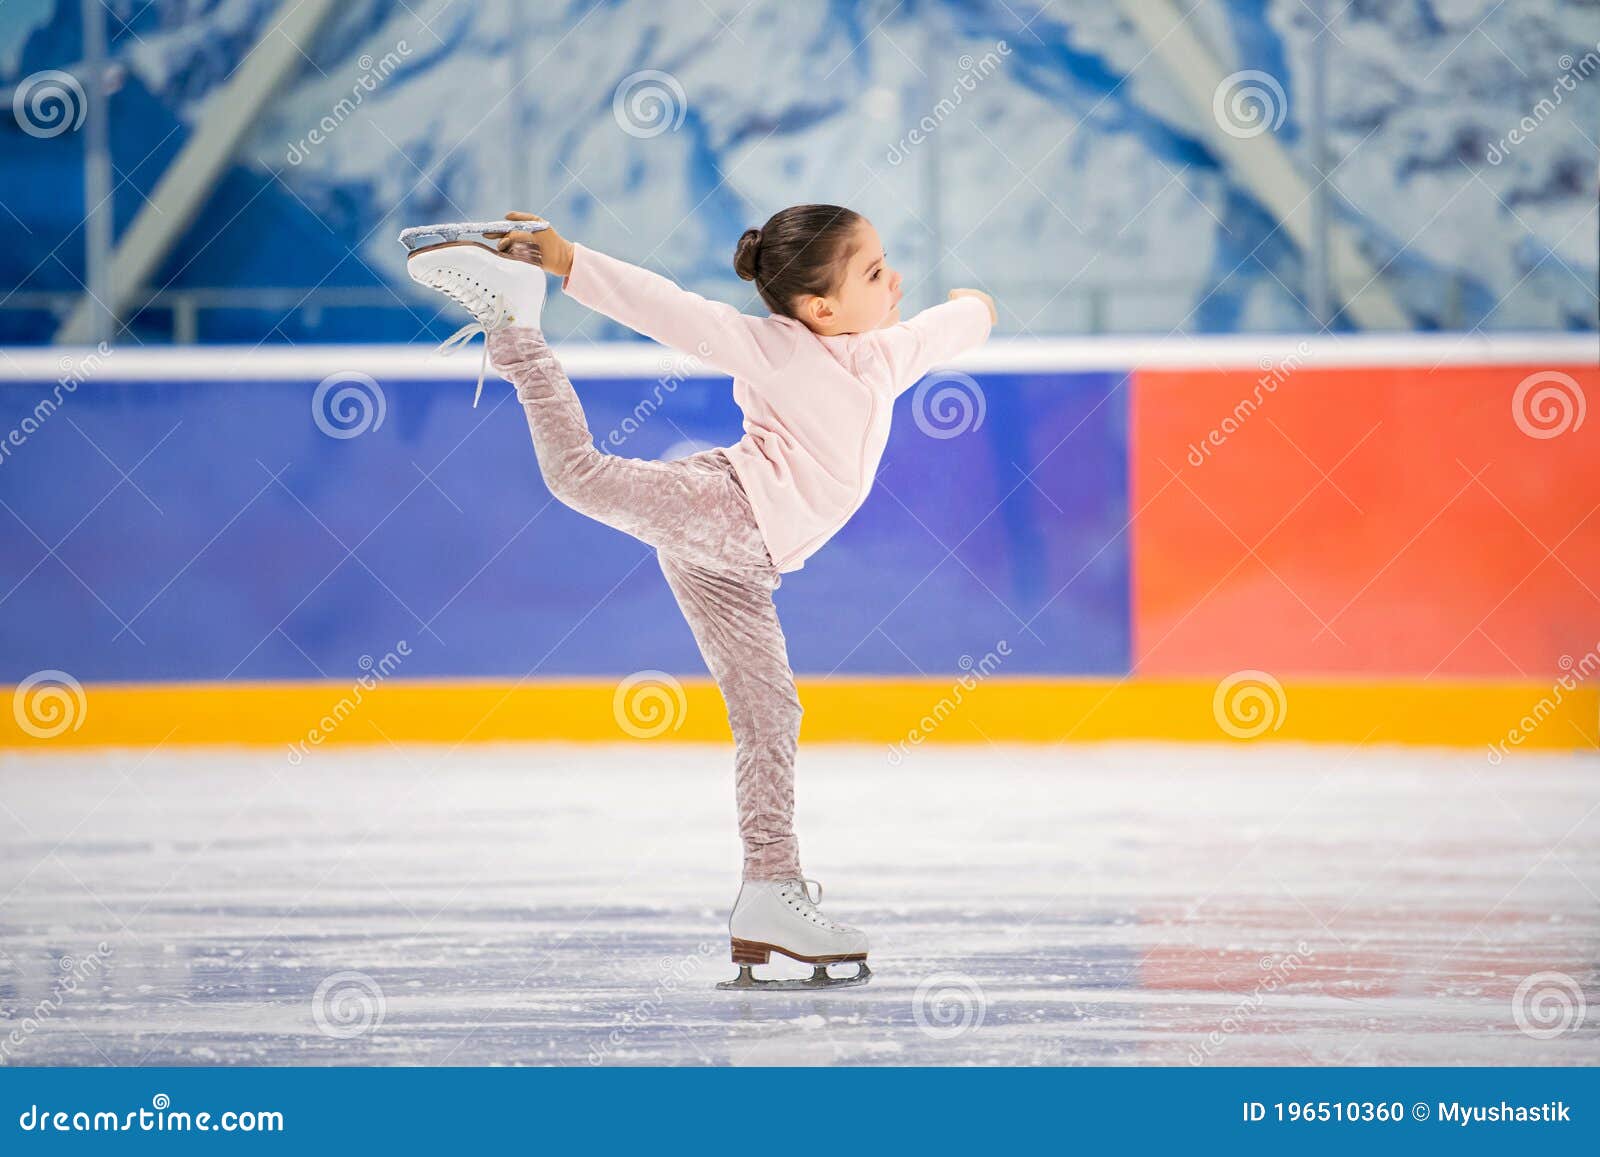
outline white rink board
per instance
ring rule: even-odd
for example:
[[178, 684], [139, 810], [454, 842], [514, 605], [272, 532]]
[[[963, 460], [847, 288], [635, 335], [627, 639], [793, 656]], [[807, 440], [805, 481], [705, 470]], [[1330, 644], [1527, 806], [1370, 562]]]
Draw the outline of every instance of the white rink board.
[[[1446, 365], [1589, 366], [1600, 364], [1600, 335], [1589, 333], [1411, 333], [1104, 336], [1064, 338], [995, 337], [949, 365], [974, 374], [1085, 371], [1125, 372], [1135, 367], [1267, 371], [1286, 365], [1290, 368], [1411, 367], [1423, 372]], [[310, 380], [361, 371], [383, 382], [411, 380], [475, 380], [479, 372], [480, 352], [440, 355], [430, 343], [382, 345], [120, 346], [98, 357], [88, 347], [0, 347], [0, 384], [57, 381], [76, 371], [86, 387], [97, 381], [230, 381]], [[720, 372], [653, 342], [568, 342], [559, 342], [553, 348], [574, 380], [619, 378], [720, 377]]]

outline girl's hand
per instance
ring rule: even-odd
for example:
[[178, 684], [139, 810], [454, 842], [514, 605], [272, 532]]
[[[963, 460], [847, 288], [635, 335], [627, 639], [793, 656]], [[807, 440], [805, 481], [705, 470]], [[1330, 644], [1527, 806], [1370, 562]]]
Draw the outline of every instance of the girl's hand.
[[534, 232], [488, 233], [484, 237], [499, 240], [498, 249], [505, 253], [513, 246], [527, 246], [534, 251], [536, 261], [546, 272], [564, 277], [571, 272], [574, 250], [571, 242], [563, 238], [540, 217], [524, 212], [512, 211], [505, 214], [505, 220], [546, 223], [547, 228]]
[[958, 288], [950, 291], [949, 300], [953, 301], [963, 297], [969, 297], [981, 300], [987, 306], [991, 319], [991, 324], [998, 324], [998, 318], [995, 306], [991, 296], [978, 290], [967, 288]]

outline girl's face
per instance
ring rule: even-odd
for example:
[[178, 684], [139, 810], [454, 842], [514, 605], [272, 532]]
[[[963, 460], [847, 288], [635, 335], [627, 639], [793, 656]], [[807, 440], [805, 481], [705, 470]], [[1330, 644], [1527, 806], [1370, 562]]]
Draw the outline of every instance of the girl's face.
[[827, 297], [809, 299], [805, 311], [807, 324], [816, 332], [825, 336], [860, 333], [897, 324], [900, 319], [899, 306], [902, 296], [901, 275], [888, 265], [880, 238], [871, 224], [864, 219], [857, 226], [839, 284]]

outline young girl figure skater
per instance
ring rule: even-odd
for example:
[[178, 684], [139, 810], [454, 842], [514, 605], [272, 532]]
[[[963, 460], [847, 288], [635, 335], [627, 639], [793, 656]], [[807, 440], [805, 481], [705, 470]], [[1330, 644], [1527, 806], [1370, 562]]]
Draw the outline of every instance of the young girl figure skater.
[[[744, 852], [743, 879], [728, 926], [739, 977], [718, 987], [818, 987], [861, 983], [868, 979], [866, 934], [823, 916], [802, 872], [793, 822], [795, 757], [802, 713], [773, 596], [784, 574], [797, 570], [846, 523], [867, 496], [888, 438], [894, 399], [934, 366], [986, 341], [995, 318], [992, 300], [978, 290], [953, 289], [947, 302], [900, 322], [901, 276], [888, 265], [879, 236], [865, 217], [837, 206], [801, 205], [782, 210], [740, 238], [734, 258], [735, 272], [754, 283], [772, 316], [755, 317], [687, 291], [660, 276], [570, 241], [532, 214], [507, 214], [528, 230], [485, 233], [499, 248], [457, 239], [415, 250], [407, 260], [410, 278], [451, 297], [474, 316], [462, 333], [486, 332], [486, 357], [514, 385], [526, 412], [541, 472], [552, 494], [570, 507], [657, 548], [660, 565], [725, 701], [734, 738], [738, 824]], [[603, 454], [596, 448], [575, 391], [539, 330], [546, 272], [560, 276], [568, 296], [733, 378], [745, 434], [734, 444], [665, 463]], [[767, 964], [773, 951], [816, 966], [809, 981], [757, 980], [750, 965]], [[831, 978], [828, 963], [859, 961], [857, 974]]]

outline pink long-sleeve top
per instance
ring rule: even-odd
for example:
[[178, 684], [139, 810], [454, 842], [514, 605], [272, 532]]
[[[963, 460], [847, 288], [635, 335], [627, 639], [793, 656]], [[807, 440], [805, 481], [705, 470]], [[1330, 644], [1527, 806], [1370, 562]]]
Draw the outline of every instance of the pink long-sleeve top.
[[733, 394], [744, 415], [742, 439], [725, 450], [745, 490], [777, 570], [795, 571], [848, 521], [868, 495], [887, 442], [894, 399], [934, 367], [984, 342], [992, 328], [988, 306], [978, 298], [961, 298], [933, 307], [896, 326], [853, 335], [818, 336], [795, 319], [779, 316], [755, 317], [683, 289], [666, 278], [577, 244], [563, 288], [569, 296], [640, 333], [697, 358], [734, 379]]

